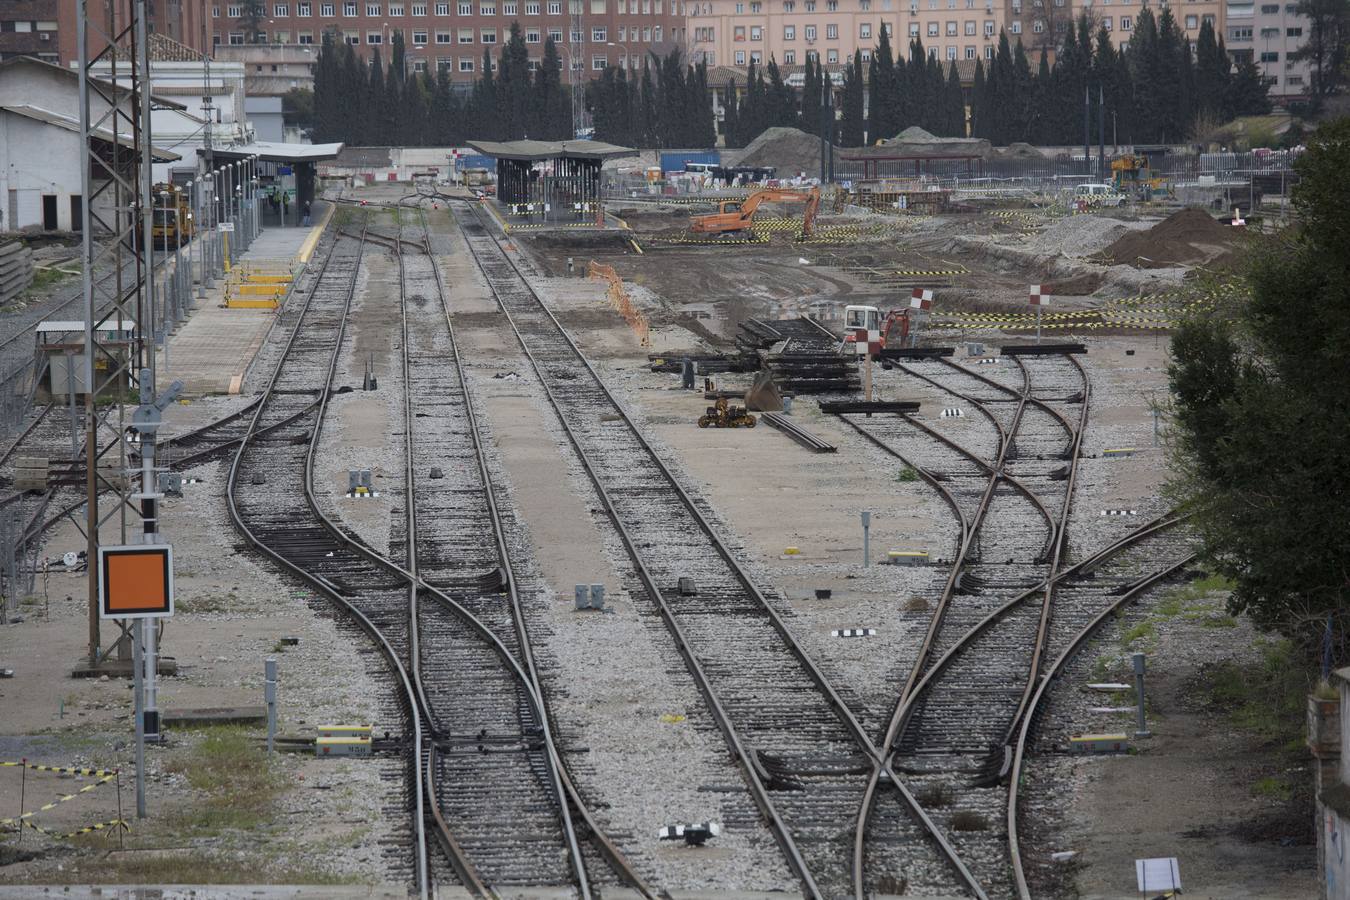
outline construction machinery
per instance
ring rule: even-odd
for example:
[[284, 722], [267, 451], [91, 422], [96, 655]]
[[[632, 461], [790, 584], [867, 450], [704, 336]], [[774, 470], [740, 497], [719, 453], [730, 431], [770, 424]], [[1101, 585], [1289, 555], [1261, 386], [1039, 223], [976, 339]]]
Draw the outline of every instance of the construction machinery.
[[1111, 160], [1112, 185], [1117, 193], [1132, 198], [1143, 201], [1168, 196], [1170, 192], [1163, 179], [1153, 174], [1148, 157], [1142, 154], [1125, 154]]
[[743, 200], [725, 200], [720, 202], [717, 213], [691, 217], [691, 231], [696, 234], [709, 234], [721, 236], [740, 236], [752, 228], [756, 212], [764, 202], [802, 202], [806, 204], [800, 238], [805, 239], [812, 237], [814, 220], [819, 209], [821, 198], [820, 188], [814, 186], [807, 190], [774, 188], [755, 191]]
[[[179, 234], [181, 230], [181, 243], [186, 244], [195, 232], [191, 203], [188, 193], [180, 186], [161, 183], [154, 185], [153, 192], [154, 196], [152, 234], [155, 249], [170, 249], [180, 243]], [[138, 216], [136, 224], [137, 242], [142, 240], [142, 226]], [[170, 195], [166, 204], [162, 196], [166, 191]]]
[[887, 346], [902, 348], [907, 344], [911, 332], [913, 308], [893, 309], [883, 316], [877, 307], [872, 306], [850, 305], [845, 308], [845, 344], [856, 344], [858, 333], [865, 330], [868, 334], [878, 334], [880, 348], [884, 350]]
[[756, 418], [748, 412], [746, 407], [731, 405], [726, 397], [717, 397], [714, 406], [706, 407], [706, 413], [698, 419], [699, 428], [718, 427], [716, 428], [755, 427]]

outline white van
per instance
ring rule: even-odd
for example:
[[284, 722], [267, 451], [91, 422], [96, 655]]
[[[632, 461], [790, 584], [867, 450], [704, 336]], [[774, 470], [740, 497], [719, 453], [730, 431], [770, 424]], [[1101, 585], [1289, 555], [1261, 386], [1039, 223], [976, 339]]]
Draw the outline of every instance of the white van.
[[1112, 185], [1101, 183], [1087, 183], [1076, 186], [1074, 193], [1074, 203], [1083, 202], [1092, 206], [1117, 207], [1123, 202], [1124, 198], [1121, 194], [1117, 193]]

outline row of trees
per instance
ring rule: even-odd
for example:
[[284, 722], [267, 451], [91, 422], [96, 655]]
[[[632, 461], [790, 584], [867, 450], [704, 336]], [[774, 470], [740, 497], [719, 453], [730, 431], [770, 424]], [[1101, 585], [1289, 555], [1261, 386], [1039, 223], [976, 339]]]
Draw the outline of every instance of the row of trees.
[[640, 75], [625, 68], [608, 66], [600, 77], [587, 85], [587, 104], [592, 114], [595, 139], [626, 146], [652, 148], [683, 148], [716, 146], [716, 136], [706, 64], [686, 65], [677, 49], [666, 56], [659, 59], [651, 55], [644, 59]]
[[447, 146], [463, 144], [466, 140], [563, 139], [572, 136], [571, 96], [561, 83], [559, 54], [551, 38], [545, 45], [542, 62], [537, 71], [530, 72], [528, 50], [518, 23], [513, 23], [508, 41], [502, 46], [495, 73], [489, 51], [484, 51], [481, 74], [467, 95], [453, 86], [445, 69], [435, 74], [408, 72], [401, 34], [395, 34], [388, 66], [383, 65], [379, 47], [375, 47], [369, 64], [364, 63], [349, 44], [337, 41], [331, 32], [325, 32], [315, 70], [312, 139], [317, 142], [341, 141], [356, 146]]

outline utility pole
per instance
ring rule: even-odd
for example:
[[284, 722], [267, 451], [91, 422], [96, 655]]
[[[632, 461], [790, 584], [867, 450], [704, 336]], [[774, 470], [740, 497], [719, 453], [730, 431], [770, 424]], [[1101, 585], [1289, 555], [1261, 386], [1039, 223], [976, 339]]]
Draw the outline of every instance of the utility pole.
[[1091, 169], [1090, 140], [1090, 88], [1085, 84], [1084, 101], [1084, 116], [1083, 123], [1085, 171], [1090, 173]]

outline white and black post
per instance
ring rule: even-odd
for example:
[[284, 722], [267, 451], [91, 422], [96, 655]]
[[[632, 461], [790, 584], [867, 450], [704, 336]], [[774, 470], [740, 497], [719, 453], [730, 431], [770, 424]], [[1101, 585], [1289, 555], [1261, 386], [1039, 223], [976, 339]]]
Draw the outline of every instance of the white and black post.
[[1049, 304], [1050, 298], [1048, 294], [1044, 292], [1043, 285], [1030, 285], [1029, 300], [1030, 304], [1035, 308], [1036, 322], [1036, 343], [1041, 344], [1042, 320], [1042, 307]]

